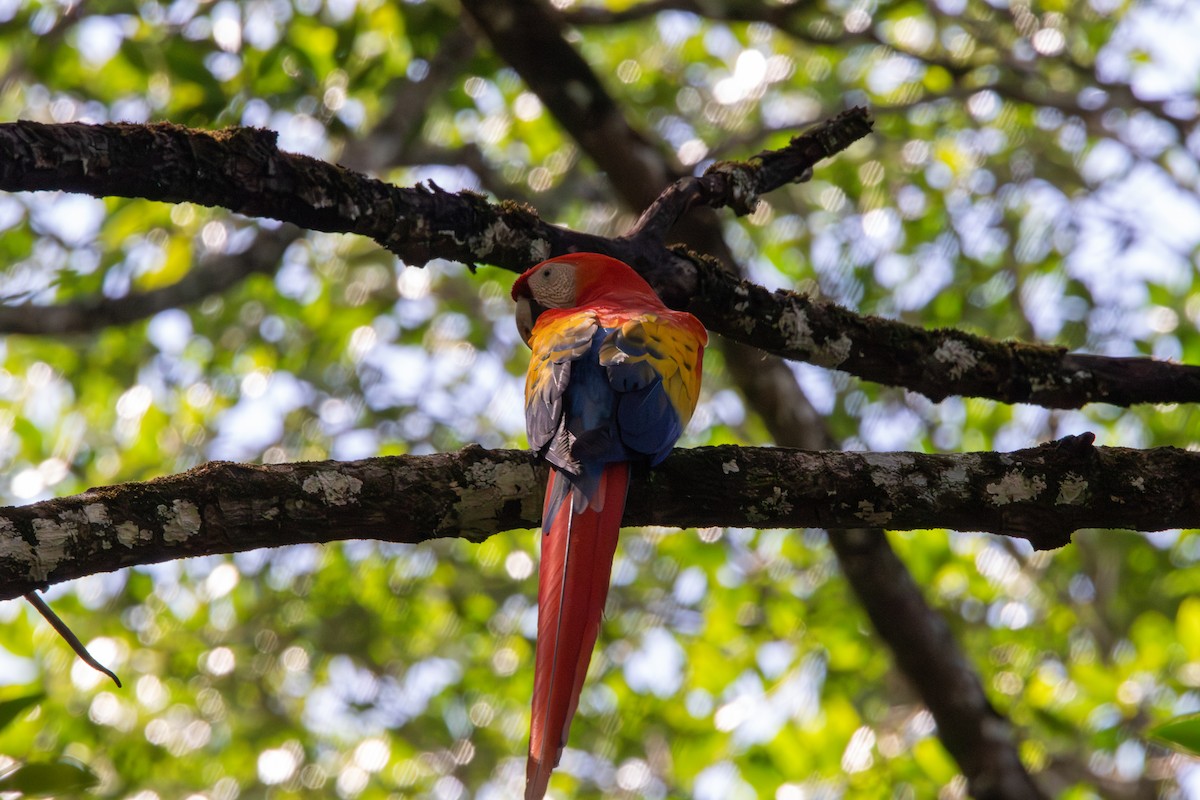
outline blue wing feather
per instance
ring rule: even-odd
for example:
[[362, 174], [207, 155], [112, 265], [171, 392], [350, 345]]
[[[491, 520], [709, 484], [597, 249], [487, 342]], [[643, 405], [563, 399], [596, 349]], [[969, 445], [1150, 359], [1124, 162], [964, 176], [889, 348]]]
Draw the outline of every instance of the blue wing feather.
[[666, 394], [659, 383], [622, 396], [619, 409], [618, 420], [623, 442], [630, 448], [649, 457], [652, 465], [659, 463], [669, 454], [675, 442], [682, 433], [682, 425]]
[[528, 399], [526, 413], [531, 446], [553, 464], [568, 473], [575, 488], [591, 507], [604, 465], [618, 461], [647, 460], [654, 465], [665, 459], [684, 428], [655, 363], [663, 363], [655, 340], [645, 335], [641, 323], [635, 320], [618, 327], [574, 326], [568, 330], [574, 335], [558, 339], [541, 351], [546, 375]]

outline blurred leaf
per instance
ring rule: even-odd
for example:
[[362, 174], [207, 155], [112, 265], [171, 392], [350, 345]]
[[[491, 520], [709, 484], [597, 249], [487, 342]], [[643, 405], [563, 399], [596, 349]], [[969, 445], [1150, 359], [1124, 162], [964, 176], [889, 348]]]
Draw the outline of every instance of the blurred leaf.
[[1194, 596], [1184, 597], [1180, 603], [1175, 620], [1175, 634], [1178, 640], [1185, 650], [1189, 660], [1193, 662], [1200, 662], [1200, 597]]
[[26, 710], [42, 701], [46, 696], [44, 692], [38, 692], [33, 694], [6, 700], [0, 702], [0, 730], [4, 729]]
[[1175, 718], [1147, 730], [1146, 735], [1153, 739], [1160, 741], [1184, 753], [1194, 756], [1200, 757], [1200, 713]]
[[12, 771], [0, 778], [0, 792], [16, 792], [30, 796], [53, 796], [77, 794], [93, 787], [99, 782], [98, 777], [87, 767], [69, 760], [64, 760], [53, 763], [44, 763], [38, 762], [21, 764]]

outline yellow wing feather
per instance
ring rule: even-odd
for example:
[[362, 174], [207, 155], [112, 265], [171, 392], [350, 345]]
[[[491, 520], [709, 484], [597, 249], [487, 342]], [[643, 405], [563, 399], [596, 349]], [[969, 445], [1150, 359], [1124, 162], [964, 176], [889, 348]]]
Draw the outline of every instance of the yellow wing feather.
[[644, 364], [660, 376], [664, 390], [682, 425], [689, 421], [697, 404], [701, 379], [701, 349], [707, 338], [703, 328], [698, 325], [682, 325], [675, 319], [655, 314], [646, 313], [621, 322], [600, 348], [600, 360], [603, 365], [623, 364], [629, 366]]
[[[583, 355], [589, 347], [599, 324], [595, 314], [591, 312], [580, 312], [571, 314], [546, 314], [534, 329], [530, 344], [532, 350], [530, 367], [527, 373], [526, 390], [526, 403], [536, 397], [544, 397], [555, 388], [551, 386], [556, 374], [553, 365], [576, 359]], [[561, 393], [563, 387], [556, 387], [555, 395]]]
[[571, 362], [586, 354], [599, 327], [596, 314], [585, 311], [568, 312], [552, 311], [543, 313], [534, 328], [529, 341], [532, 351], [525, 392], [526, 427], [530, 445], [536, 452], [556, 451], [561, 458], [550, 457], [552, 462], [571, 471], [577, 468], [570, 453], [571, 448], [561, 423], [563, 412], [563, 395], [570, 380]]

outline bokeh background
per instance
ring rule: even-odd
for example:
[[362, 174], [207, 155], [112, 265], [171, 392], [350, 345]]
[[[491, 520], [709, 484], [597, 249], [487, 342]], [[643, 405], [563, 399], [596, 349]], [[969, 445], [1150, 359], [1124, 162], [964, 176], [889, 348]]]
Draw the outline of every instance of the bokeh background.
[[[863, 313], [1112, 355], [1139, 355], [1199, 363], [1200, 136], [1200, 5], [1166, 0], [1021, 3], [1016, 0], [560, 3], [570, 37], [633, 124], [683, 168], [699, 171], [716, 159], [746, 157], [853, 103], [872, 108], [877, 133], [818, 169], [812, 181], [772, 193], [748, 219], [722, 216], [726, 241], [755, 282], [819, 294]], [[475, 543], [312, 545], [131, 569], [54, 587], [47, 595], [96, 655], [127, 682], [120, 691], [80, 663], [23, 601], [0, 602], [0, 700], [45, 690], [46, 698], [0, 731], [0, 766], [71, 757], [98, 775], [97, 796], [137, 799], [516, 797], [523, 780], [535, 626], [536, 536], [519, 532]], [[526, 352], [511, 322], [510, 273], [435, 260], [420, 270], [353, 236], [288, 233], [271, 268], [130, 324], [6, 337], [0, 344], [0, 502], [12, 505], [180, 471], [211, 459], [274, 462], [524, 445], [521, 391]], [[250, 124], [279, 131], [281, 148], [343, 163], [405, 186], [424, 181], [529, 203], [551, 222], [610, 236], [626, 230], [636, 215], [451, 1], [281, 0], [39, 2], [0, 0], [0, 120], [173, 122], [205, 128]], [[606, 619], [564, 761], [551, 786], [558, 796], [633, 798], [960, 798], [967, 786], [936, 737], [934, 724], [859, 611], [820, 530], [627, 529], [618, 552]], [[1070, 548], [1039, 555], [1007, 539], [960, 532], [888, 534], [932, 603], [950, 622], [997, 708], [1015, 723], [1025, 764], [1061, 798], [1200, 798], [1198, 763], [1145, 741], [1146, 725], [1200, 708], [1200, 539], [1192, 532], [1080, 532]], [[0, 195], [0, 295], [7, 304], [95, 301], [101, 309], [210, 265], [248, 259], [279, 226], [199, 206], [42, 193]], [[845, 449], [941, 452], [1015, 448], [1090, 430], [1102, 445], [1193, 447], [1200, 417], [1185, 405], [1055, 411], [954, 397], [941, 402], [797, 363], [794, 375]], [[734, 388], [715, 347], [706, 358], [706, 388], [682, 445], [768, 442], [766, 428]]]

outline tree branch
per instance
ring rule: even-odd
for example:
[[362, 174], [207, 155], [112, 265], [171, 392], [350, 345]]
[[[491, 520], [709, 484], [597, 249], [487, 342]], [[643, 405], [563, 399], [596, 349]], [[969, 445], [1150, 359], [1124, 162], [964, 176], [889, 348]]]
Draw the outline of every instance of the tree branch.
[[[260, 229], [250, 247], [244, 252], [201, 259], [178, 282], [145, 292], [133, 292], [117, 297], [89, 297], [52, 304], [27, 303], [0, 307], [0, 331], [36, 335], [65, 335], [87, 332], [147, 318], [165, 309], [182, 307], [228, 290], [253, 273], [272, 274], [280, 267], [285, 249], [304, 233], [300, 228], [286, 223], [280, 230]], [[473, 51], [473, 40], [461, 26], [447, 34], [429, 65], [429, 72], [420, 80], [400, 79], [389, 87], [391, 109], [365, 138], [349, 142], [342, 153], [343, 160], [358, 170], [381, 169], [406, 161], [430, 100], [446, 90], [461, 64]]]
[[842, 151], [872, 131], [872, 119], [865, 108], [855, 106], [793, 138], [787, 146], [778, 150], [763, 151], [746, 161], [724, 161], [713, 164], [701, 178], [683, 177], [670, 184], [643, 213], [636, 224], [623, 238], [661, 243], [670, 229], [691, 208], [698, 206], [713, 208], [729, 207], [738, 215], [753, 213], [760, 196], [790, 183], [804, 182], [810, 179], [814, 165]]
[[804, 361], [849, 372], [860, 378], [916, 391], [937, 402], [949, 396], [985, 397], [1007, 403], [1029, 403], [1051, 408], [1077, 408], [1096, 401], [1125, 406], [1141, 403], [1200, 402], [1200, 367], [1133, 357], [1113, 357], [1070, 352], [1061, 347], [1010, 341], [997, 341], [954, 329], [929, 330], [878, 317], [860, 315], [833, 303], [786, 291], [771, 291], [746, 281], [739, 281], [716, 268], [696, 268], [700, 283], [692, 311], [704, 322], [717, 317], [733, 329], [717, 329], [737, 340], [792, 360]]
[[944, 617], [930, 610], [916, 581], [879, 530], [830, 530], [830, 541], [843, 571], [874, 626], [889, 646], [900, 670], [937, 720], [937, 736], [968, 779], [970, 795], [978, 800], [1036, 800], [1046, 797], [1019, 759], [1012, 724], [994, 708]]
[[183, 306], [208, 296], [223, 293], [252, 274], [259, 273], [269, 274], [276, 271], [288, 246], [302, 235], [302, 231], [291, 224], [276, 228], [259, 230], [249, 250], [235, 254], [223, 254], [202, 260], [176, 283], [143, 292], [134, 292], [119, 298], [93, 296], [51, 305], [28, 303], [0, 306], [0, 330], [7, 333], [57, 336], [95, 331], [110, 325], [123, 325], [147, 318], [163, 310]]
[[320, 160], [278, 150], [274, 131], [235, 127], [215, 132], [199, 131], [168, 123], [141, 125], [117, 123], [94, 125], [71, 123], [52, 125], [22, 121], [0, 124], [0, 189], [10, 191], [64, 190], [101, 197], [116, 196], [223, 207], [238, 213], [290, 222], [307, 229], [367, 236], [409, 263], [422, 264], [435, 257], [456, 259], [470, 264], [484, 259], [517, 270], [554, 252], [565, 252], [566, 243], [588, 246], [596, 239], [542, 222], [531, 209], [511, 203], [489, 204], [483, 197], [467, 192], [451, 194], [433, 185], [402, 189]]
[[[366, 235], [410, 263], [421, 264], [436, 256], [472, 263], [483, 261], [518, 271], [549, 255], [586, 250], [610, 254], [638, 267], [672, 305], [690, 307], [712, 331], [773, 354], [844, 370], [865, 379], [907, 388], [937, 400], [955, 394], [1068, 409], [1099, 401], [1120, 405], [1200, 401], [1200, 367], [1143, 359], [1077, 354], [1044, 345], [994, 341], [954, 330], [929, 331], [891, 320], [859, 315], [837, 305], [788, 292], [773, 292], [733, 277], [717, 265], [664, 248], [657, 240], [667, 220], [684, 204], [710, 201], [689, 177], [673, 190], [680, 200], [665, 200], [635, 236], [612, 239], [575, 232], [543, 222], [529, 207], [505, 201], [495, 205], [470, 192], [448, 193], [436, 187], [399, 188], [309, 157], [279, 152], [273, 132], [243, 128], [209, 133], [167, 124], [49, 125], [19, 121], [0, 125], [0, 189], [15, 191], [50, 189], [222, 206], [240, 213], [285, 220], [310, 229]], [[775, 153], [761, 153], [747, 164], [723, 164], [719, 171], [727, 191], [712, 196], [725, 203], [755, 195], [736, 191], [740, 176], [771, 177], [755, 187], [804, 175], [807, 160], [827, 155], [833, 144], [847, 144], [866, 119], [855, 111], [823, 126], [821, 136], [796, 141], [826, 143], [774, 161]], [[28, 307], [6, 314], [10, 330], [24, 330]], [[155, 308], [170, 297], [150, 297], [143, 307]], [[79, 306], [62, 313], [79, 319], [88, 309]]]
[[[89, 574], [184, 557], [355, 538], [414, 543], [453, 536], [478, 541], [496, 533], [539, 525], [545, 470], [529, 452], [468, 447], [456, 453], [269, 465], [213, 462], [178, 475], [93, 489], [78, 495], [0, 510], [0, 600], [15, 597], [45, 586]], [[1074, 529], [1099, 527], [1144, 530], [1200, 526], [1200, 454], [1173, 448], [1142, 450], [1093, 446], [1090, 433], [1011, 453], [926, 454], [837, 452], [724, 446], [677, 450], [656, 469], [635, 474], [624, 520], [626, 525], [796, 527], [846, 528], [865, 525], [900, 530], [939, 528], [980, 530], [1026, 539], [1042, 550], [1067, 544]]]
[[[731, 23], [765, 23], [803, 44], [838, 48], [846, 51], [859, 46], [881, 46], [899, 54], [945, 70], [957, 80], [983, 68], [1001, 67], [991, 77], [970, 87], [970, 93], [990, 88], [1009, 100], [1034, 106], [1051, 106], [1084, 120], [1093, 131], [1101, 132], [1104, 113], [1113, 110], [1142, 109], [1171, 126], [1183, 142], [1195, 127], [1196, 118], [1183, 119], [1170, 112], [1167, 100], [1141, 97], [1128, 84], [1103, 79], [1091, 66], [1080, 63], [1069, 49], [1057, 57], [1037, 59], [1036, 64], [1015, 59], [1011, 53], [1013, 41], [997, 41], [995, 32], [1007, 29], [990, 18], [963, 14], [947, 15], [931, 5], [929, 11], [938, 32], [931, 41], [942, 42], [941, 32], [947, 27], [964, 28], [983, 46], [975, 47], [971, 58], [936, 47], [917, 50], [886, 37], [879, 27], [871, 24], [858, 32], [845, 31], [835, 16], [827, 15], [829, 33], [816, 33], [813, 8], [807, 4], [770, 4], [758, 2], [715, 2], [711, 0], [647, 0], [614, 10], [601, 7], [580, 7], [562, 11], [563, 22], [576, 26], [608, 26], [642, 21], [668, 11], [687, 12], [709, 20]], [[1078, 89], [1065, 93], [1052, 89], [1048, 71], [1064, 67], [1105, 93], [1105, 102], [1097, 107], [1085, 107], [1077, 101]], [[1068, 18], [1067, 28], [1080, 21]], [[916, 103], [934, 99], [927, 94]]]
[[461, 22], [442, 37], [437, 50], [428, 63], [428, 71], [420, 80], [398, 79], [387, 91], [390, 108], [384, 116], [365, 137], [350, 142], [342, 156], [343, 162], [353, 169], [361, 171], [380, 171], [408, 162], [419, 139], [419, 133], [431, 103], [450, 88], [452, 81], [458, 77], [475, 52], [475, 39]]

